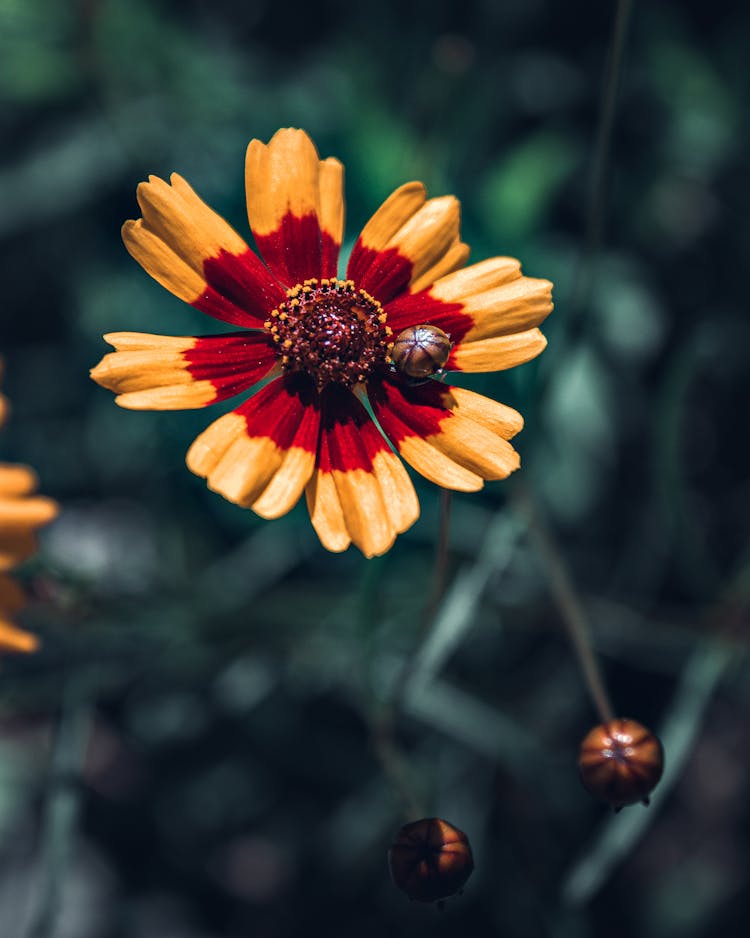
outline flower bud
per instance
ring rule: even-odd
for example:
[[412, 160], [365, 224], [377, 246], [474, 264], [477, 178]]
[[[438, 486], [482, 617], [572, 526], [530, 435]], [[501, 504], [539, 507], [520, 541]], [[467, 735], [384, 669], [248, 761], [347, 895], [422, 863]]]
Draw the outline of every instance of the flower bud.
[[394, 884], [408, 895], [410, 899], [422, 902], [435, 902], [448, 897], [461, 890], [473, 870], [473, 857], [467, 836], [446, 821], [438, 818], [426, 818], [406, 825], [400, 829], [388, 853], [390, 871]]
[[581, 745], [578, 762], [581, 780], [590, 793], [612, 805], [616, 810], [639, 801], [648, 804], [648, 795], [660, 780], [663, 770], [663, 749], [660, 740], [649, 730], [634, 720], [618, 718], [593, 728], [584, 739]]

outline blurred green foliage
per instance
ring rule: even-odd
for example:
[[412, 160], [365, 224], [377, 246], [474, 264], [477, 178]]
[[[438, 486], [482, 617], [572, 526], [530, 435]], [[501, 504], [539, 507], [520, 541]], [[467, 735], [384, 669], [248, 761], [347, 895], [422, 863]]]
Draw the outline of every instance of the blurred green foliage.
[[[585, 251], [594, 144], [614, 4], [423, 0], [285, 5], [259, 0], [0, 0], [0, 271], [4, 288], [0, 340], [15, 417], [2, 431], [2, 459], [30, 462], [64, 508], [25, 577], [39, 600], [27, 617], [45, 639], [39, 656], [3, 661], [0, 691], [0, 933], [20, 934], [51, 889], [40, 868], [63, 884], [56, 938], [214, 938], [243, 935], [503, 933], [511, 938], [744, 935], [749, 901], [746, 616], [750, 495], [744, 407], [750, 374], [745, 269], [750, 236], [748, 8], [739, 2], [635, 4], [616, 117], [602, 242]], [[214, 496], [183, 465], [187, 445], [220, 412], [142, 413], [121, 411], [86, 375], [105, 350], [102, 332], [127, 330], [190, 335], [218, 329], [151, 281], [122, 249], [118, 227], [137, 213], [134, 186], [150, 173], [179, 172], [244, 235], [243, 157], [247, 140], [298, 125], [347, 166], [347, 245], [386, 194], [410, 177], [459, 196], [473, 261], [497, 254], [519, 256], [527, 273], [555, 281], [556, 309], [545, 328], [550, 344], [540, 360], [506, 374], [461, 376], [460, 383], [520, 408], [527, 424], [518, 441], [525, 479], [547, 517], [587, 608], [618, 709], [664, 731], [671, 771], [652, 810], [633, 808], [612, 819], [579, 788], [574, 765], [577, 743], [595, 720], [539, 561], [513, 503], [514, 480], [453, 501], [449, 592], [425, 637], [418, 627], [431, 586], [439, 494], [416, 479], [424, 515], [383, 559], [325, 553], [301, 507], [271, 524]], [[406, 903], [388, 882], [384, 849], [403, 819], [393, 780], [377, 757], [373, 734], [405, 661], [411, 675], [395, 731], [409, 780], [427, 813], [441, 814], [470, 834], [478, 865], [465, 893], [443, 916]], [[64, 785], [48, 765], [61, 708], [64, 720], [87, 719], [91, 739], [76, 782], [78, 821], [54, 826]], [[57, 839], [70, 856], [61, 870]]]

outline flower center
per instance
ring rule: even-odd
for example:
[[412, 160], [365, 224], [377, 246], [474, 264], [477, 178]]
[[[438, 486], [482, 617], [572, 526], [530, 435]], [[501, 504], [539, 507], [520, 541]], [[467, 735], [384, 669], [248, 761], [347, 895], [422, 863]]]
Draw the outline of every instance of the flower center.
[[287, 291], [286, 300], [273, 310], [265, 324], [276, 344], [282, 366], [289, 371], [304, 371], [312, 377], [319, 390], [332, 382], [350, 387], [365, 380], [375, 370], [385, 366], [392, 346], [391, 330], [386, 324], [386, 315], [380, 303], [364, 290], [356, 289], [352, 280], [326, 279], [309, 279]]

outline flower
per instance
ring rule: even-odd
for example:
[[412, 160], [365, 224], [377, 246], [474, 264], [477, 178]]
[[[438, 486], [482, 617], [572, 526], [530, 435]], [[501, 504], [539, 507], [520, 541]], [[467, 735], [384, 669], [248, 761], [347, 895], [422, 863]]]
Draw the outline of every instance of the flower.
[[477, 491], [485, 480], [504, 479], [520, 465], [510, 441], [524, 423], [514, 409], [472, 392], [432, 380], [419, 383], [398, 371], [390, 356], [396, 338], [409, 327], [427, 325], [445, 333], [452, 345], [445, 366], [448, 371], [485, 372], [509, 368], [534, 358], [547, 344], [538, 326], [552, 309], [550, 282], [521, 276], [518, 260], [500, 256], [463, 268], [470, 250], [459, 238], [460, 205], [452, 195], [427, 200], [423, 184], [410, 181], [396, 190], [367, 222], [352, 250], [344, 280], [337, 277], [344, 216], [343, 167], [336, 158], [321, 159], [305, 131], [283, 128], [266, 144], [251, 140], [246, 157], [246, 190], [249, 221], [260, 256], [176, 174], [166, 181], [152, 176], [136, 190], [143, 218], [125, 222], [122, 235], [127, 249], [152, 277], [185, 302], [243, 331], [200, 337], [172, 337], [124, 332], [104, 336], [115, 349], [92, 370], [94, 380], [118, 394], [118, 405], [136, 409], [199, 408], [245, 391], [265, 379], [267, 383], [234, 410], [215, 421], [191, 444], [186, 464], [216, 492], [268, 519], [288, 513], [305, 491], [312, 524], [326, 549], [343, 552], [352, 542], [368, 557], [384, 553], [419, 516], [418, 499], [400, 456], [427, 479], [452, 490]]
[[[52, 499], [34, 495], [38, 481], [33, 470], [26, 466], [0, 463], [0, 650], [32, 652], [39, 646], [35, 636], [19, 628], [12, 619], [25, 604], [25, 597], [23, 591], [7, 572], [31, 556], [36, 550], [35, 529], [53, 520], [59, 509]], [[0, 425], [4, 424], [8, 409], [7, 399], [0, 394]]]

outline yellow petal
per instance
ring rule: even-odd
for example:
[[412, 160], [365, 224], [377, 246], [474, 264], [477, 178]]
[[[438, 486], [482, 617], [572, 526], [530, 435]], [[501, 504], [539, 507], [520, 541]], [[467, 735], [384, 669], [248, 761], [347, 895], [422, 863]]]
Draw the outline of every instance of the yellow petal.
[[419, 502], [411, 480], [399, 457], [391, 451], [381, 450], [373, 456], [373, 471], [381, 490], [384, 504], [388, 513], [392, 526], [396, 533], [403, 533], [418, 519], [420, 512]]
[[395, 249], [412, 263], [411, 280], [416, 281], [419, 277], [437, 264], [458, 238], [460, 222], [460, 203], [452, 196], [445, 196], [429, 200], [411, 217], [387, 243], [386, 249]]
[[42, 496], [35, 496], [22, 498], [8, 498], [0, 497], [0, 525], [3, 529], [3, 533], [12, 529], [35, 528], [48, 523], [57, 516], [59, 509], [57, 503], [52, 499]]
[[224, 415], [208, 426], [195, 440], [189, 449], [186, 458], [186, 462], [190, 470], [198, 476], [205, 478], [215, 469], [224, 455], [235, 440], [246, 432], [246, 420], [240, 415], [233, 412]]
[[426, 441], [462, 467], [486, 480], [495, 480], [504, 479], [520, 466], [520, 458], [510, 443], [474, 421], [458, 416], [442, 421], [439, 433], [427, 437]]
[[340, 161], [334, 158], [329, 158], [320, 162], [319, 167], [319, 179], [320, 225], [321, 231], [328, 234], [339, 246], [342, 242], [344, 227], [344, 207], [343, 184], [344, 167]]
[[268, 437], [249, 437], [243, 434], [231, 444], [207, 477], [208, 487], [233, 502], [245, 507], [250, 507], [258, 498], [282, 463], [284, 452]]
[[423, 476], [439, 486], [453, 490], [468, 492], [480, 491], [484, 484], [482, 477], [458, 464], [426, 440], [418, 436], [410, 436], [399, 441], [398, 450], [404, 460]]
[[525, 277], [521, 277], [506, 284], [485, 292], [473, 295], [463, 300], [463, 312], [473, 317], [475, 323], [462, 339], [462, 345], [480, 340], [515, 333], [523, 333], [539, 325], [549, 315], [553, 307], [551, 296], [552, 285], [549, 281]]
[[494, 257], [456, 271], [435, 281], [430, 294], [447, 302], [462, 302], [468, 297], [485, 292], [520, 277], [520, 262], [512, 257]]
[[444, 398], [445, 405], [461, 416], [466, 417], [505, 439], [509, 440], [523, 428], [524, 422], [522, 415], [512, 408], [485, 396], [462, 388], [452, 387], [449, 393]]
[[421, 182], [414, 181], [402, 185], [389, 196], [365, 225], [358, 239], [364, 248], [379, 251], [384, 249], [390, 240], [409, 219], [423, 206], [426, 200], [426, 190]]
[[317, 470], [306, 487], [306, 499], [311, 522], [323, 546], [331, 552], [341, 552], [347, 549], [352, 542], [344, 519], [344, 515], [338, 490], [331, 474]]
[[175, 174], [172, 178], [172, 187], [156, 176], [149, 177], [149, 181], [139, 185], [137, 189], [138, 201], [143, 213], [143, 225], [157, 237], [193, 270], [203, 276], [204, 260], [219, 256], [223, 250], [233, 255], [243, 255], [248, 249], [247, 244], [231, 227], [227, 222], [206, 205], [183, 179]]
[[31, 653], [37, 650], [40, 644], [37, 637], [19, 628], [6, 618], [0, 616], [0, 649], [7, 651], [26, 653]]
[[208, 287], [201, 273], [185, 261], [160, 238], [145, 226], [143, 220], [127, 220], [122, 227], [122, 238], [126, 248], [133, 258], [160, 284], [180, 299], [188, 303], [194, 303]]
[[467, 372], [485, 372], [503, 370], [522, 364], [538, 356], [546, 346], [547, 342], [540, 330], [535, 328], [525, 332], [485, 339], [474, 342], [462, 343], [453, 349], [446, 367]]
[[260, 497], [252, 505], [252, 510], [263, 518], [272, 519], [283, 516], [294, 507], [304, 491], [315, 469], [315, 453], [303, 448], [293, 446], [285, 452], [280, 466]]
[[252, 140], [247, 149], [245, 174], [248, 217], [253, 233], [260, 236], [272, 234], [278, 230], [285, 215], [289, 212], [299, 218], [309, 214], [319, 215], [319, 173], [320, 163], [315, 146], [304, 131], [291, 128], [278, 130], [267, 146], [259, 140]]
[[383, 495], [377, 478], [374, 473], [363, 469], [353, 469], [347, 471], [333, 470], [332, 474], [339, 497], [347, 531], [353, 543], [369, 558], [385, 553], [392, 545], [397, 533], [392, 525], [389, 513], [384, 503]]
[[435, 264], [418, 277], [412, 279], [409, 290], [412, 294], [429, 287], [439, 279], [444, 277], [457, 269], [462, 268], [469, 256], [470, 252], [469, 245], [457, 240]]
[[31, 468], [22, 465], [0, 464], [0, 496], [15, 497], [26, 495], [34, 491], [37, 484], [37, 475]]

